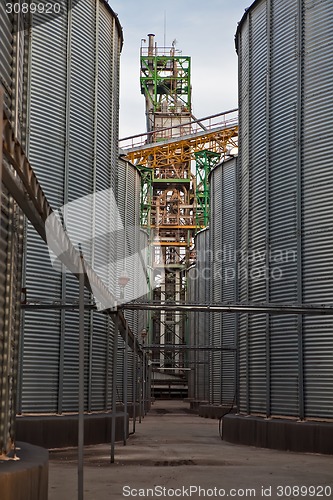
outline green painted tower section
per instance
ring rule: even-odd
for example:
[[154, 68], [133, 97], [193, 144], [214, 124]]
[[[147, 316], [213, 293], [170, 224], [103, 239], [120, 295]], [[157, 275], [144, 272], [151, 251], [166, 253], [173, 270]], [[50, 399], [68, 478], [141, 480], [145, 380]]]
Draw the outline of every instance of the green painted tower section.
[[195, 191], [196, 207], [196, 225], [198, 230], [208, 226], [209, 222], [210, 190], [209, 183], [209, 174], [214, 167], [220, 162], [220, 154], [206, 150], [195, 153], [196, 167], [196, 187]]
[[191, 58], [179, 55], [172, 54], [172, 48], [169, 55], [141, 55], [141, 75], [140, 79], [141, 89], [141, 93], [149, 97], [154, 112], [159, 112], [163, 111], [163, 103], [168, 104], [167, 112], [171, 112], [176, 111], [176, 106], [180, 101], [184, 112], [191, 112]]

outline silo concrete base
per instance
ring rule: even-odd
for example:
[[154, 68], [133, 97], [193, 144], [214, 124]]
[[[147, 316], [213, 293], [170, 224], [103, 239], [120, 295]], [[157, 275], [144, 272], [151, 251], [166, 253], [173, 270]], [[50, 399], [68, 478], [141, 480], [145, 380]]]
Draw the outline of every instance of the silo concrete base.
[[199, 406], [199, 416], [201, 417], [214, 419], [218, 419], [222, 417], [228, 413], [235, 412], [235, 409], [233, 409], [229, 406], [223, 405], [214, 405], [204, 404]]
[[190, 401], [190, 409], [192, 410], [199, 411], [200, 406], [203, 405], [208, 405], [208, 401], [206, 400], [196, 400], [194, 399]]
[[259, 447], [266, 448], [299, 452], [305, 452], [327, 454], [333, 454], [333, 423], [302, 421], [296, 421], [284, 419], [266, 419], [261, 417], [243, 416], [229, 414], [223, 419], [222, 434], [222, 438], [226, 441], [236, 444], [242, 444]]
[[[50, 449], [77, 446], [78, 440], [78, 419], [77, 415], [36, 415], [32, 416], [18, 416], [16, 420], [16, 434], [18, 439], [30, 442], [35, 445]], [[91, 414], [85, 415], [85, 445], [97, 444], [110, 442], [111, 438], [111, 413], [105, 413], [101, 414]], [[124, 412], [117, 412], [116, 417], [116, 441], [122, 441], [124, 436]], [[127, 433], [126, 437], [128, 437], [128, 414], [126, 414], [126, 421]]]
[[21, 442], [16, 443], [17, 448], [16, 455], [21, 460], [15, 461], [8, 461], [0, 462], [0, 486], [1, 498], [5, 500], [47, 500], [48, 496], [48, 451], [36, 446]]
[[[130, 418], [133, 418], [133, 412], [134, 406], [132, 403], [128, 403], [127, 410], [128, 414]], [[143, 406], [144, 412], [141, 413], [147, 412], [146, 413], [151, 409], [151, 404], [149, 400], [146, 400]], [[140, 414], [140, 407], [139, 403], [136, 403], [135, 408], [136, 408], [135, 412], [136, 418], [138, 418]], [[145, 415], [140, 415], [143, 416]]]

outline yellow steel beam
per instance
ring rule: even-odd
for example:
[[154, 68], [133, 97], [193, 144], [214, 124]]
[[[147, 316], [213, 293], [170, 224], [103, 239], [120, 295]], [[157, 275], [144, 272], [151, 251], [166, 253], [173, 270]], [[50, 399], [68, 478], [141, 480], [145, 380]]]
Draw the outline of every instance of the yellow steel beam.
[[[195, 229], [198, 227], [195, 225], [156, 225], [153, 225], [149, 226], [149, 227], [153, 229], [155, 228], [159, 229], [174, 230], [191, 229]], [[143, 227], [147, 227], [148, 226], [143, 226]]]
[[230, 144], [237, 147], [235, 140], [238, 136], [238, 125], [218, 131], [211, 131], [197, 137], [194, 133], [192, 136], [181, 137], [176, 141], [173, 139], [162, 143], [155, 143], [150, 146], [146, 144], [140, 148], [136, 148], [127, 152], [127, 159], [133, 163], [148, 166], [154, 168], [166, 166], [171, 160], [175, 163], [185, 163], [195, 158], [194, 154], [200, 151], [207, 150], [223, 154], [226, 150], [227, 145]]
[[185, 242], [180, 242], [162, 241], [153, 241], [152, 244], [154, 246], [159, 246], [178, 247], [187, 247], [189, 243]]

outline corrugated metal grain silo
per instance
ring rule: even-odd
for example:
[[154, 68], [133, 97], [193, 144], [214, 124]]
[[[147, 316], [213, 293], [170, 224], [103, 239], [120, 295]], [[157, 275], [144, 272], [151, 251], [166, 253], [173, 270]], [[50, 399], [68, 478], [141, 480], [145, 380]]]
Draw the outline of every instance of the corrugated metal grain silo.
[[[333, 66], [333, 3], [329, 0], [291, 0], [287, 2], [274, 2], [267, 0], [257, 0], [245, 14], [238, 28], [236, 42], [239, 57], [240, 155], [240, 249], [242, 253], [240, 288], [240, 300], [247, 301], [305, 303], [332, 303], [333, 285], [333, 204], [332, 146]], [[288, 417], [288, 421], [323, 420], [333, 422], [333, 366], [332, 362], [333, 340], [333, 318], [293, 315], [273, 316], [262, 314], [242, 316], [239, 329], [240, 351], [240, 379], [239, 410], [242, 415], [260, 415], [264, 417]], [[311, 433], [312, 426], [307, 424], [294, 424], [298, 432]], [[320, 451], [316, 444], [306, 443], [305, 448], [309, 451]]]
[[[30, 161], [53, 208], [58, 208], [85, 196], [111, 189], [115, 196], [118, 152], [119, 62], [122, 43], [122, 30], [116, 15], [105, 0], [86, 0], [76, 3], [73, 9], [47, 23], [34, 27], [31, 34], [30, 83], [28, 152]], [[78, 408], [78, 363], [79, 317], [77, 311], [25, 311], [23, 332], [24, 338], [22, 357], [22, 396], [19, 407], [20, 413], [57, 413], [76, 412]], [[103, 269], [99, 273], [105, 283], [114, 286], [113, 274], [107, 264], [114, 262], [115, 204], [110, 193], [98, 205], [91, 196], [69, 215], [64, 212], [64, 225], [79, 241], [82, 236], [83, 255], [93, 267]], [[89, 311], [85, 312], [86, 353], [85, 408], [89, 412], [109, 410], [111, 405], [113, 332], [113, 325], [109, 318], [99, 313]], [[25, 262], [27, 296], [28, 300], [54, 301], [70, 303], [78, 300], [78, 282], [72, 275], [64, 274], [52, 268], [47, 248], [32, 227], [28, 224]], [[92, 298], [87, 291], [85, 297], [88, 303]]]
[[[17, 392], [20, 331], [21, 274], [22, 270], [22, 250], [24, 229], [22, 213], [3, 183], [1, 187], [0, 214], [1, 221], [0, 242], [1, 253], [0, 278], [0, 421], [0, 455], [6, 454], [12, 449], [15, 438], [15, 423]], [[0, 8], [1, 42], [0, 47], [0, 84], [3, 88], [4, 109], [9, 119], [15, 136], [25, 148], [26, 88], [28, 49], [28, 39], [24, 30], [23, 18], [20, 14], [14, 15], [7, 14], [5, 4], [1, 3]], [[1, 107], [0, 112], [4, 113]]]
[[[237, 158], [232, 158], [215, 167], [210, 174], [210, 258], [211, 275], [210, 284], [210, 301], [213, 305], [226, 302], [235, 303], [237, 299], [237, 265], [236, 261], [237, 235], [236, 175]], [[232, 350], [213, 350], [211, 354], [211, 365], [210, 402], [219, 405], [231, 405], [235, 402], [236, 382], [236, 353], [232, 349], [236, 348], [237, 320], [235, 314], [225, 313], [212, 313], [210, 320], [210, 345], [215, 348], [223, 347]]]

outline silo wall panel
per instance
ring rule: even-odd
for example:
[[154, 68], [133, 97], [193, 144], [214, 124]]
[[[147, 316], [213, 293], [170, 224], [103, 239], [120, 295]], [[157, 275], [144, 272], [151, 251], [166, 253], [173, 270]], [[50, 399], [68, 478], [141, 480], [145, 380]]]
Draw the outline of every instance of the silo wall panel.
[[[239, 281], [240, 299], [246, 301], [296, 303], [329, 303], [333, 288], [331, 204], [333, 181], [330, 174], [331, 158], [326, 140], [333, 134], [330, 113], [333, 95], [328, 83], [332, 78], [332, 27], [333, 5], [328, 1], [294, 1], [283, 3], [262, 0], [254, 3], [240, 23], [236, 37], [239, 59], [240, 97], [240, 152], [238, 169], [240, 184], [240, 250], [249, 257], [243, 261], [244, 273]], [[329, 396], [333, 382], [330, 355], [332, 348], [331, 334], [333, 325], [331, 318], [303, 316], [242, 315], [240, 322], [240, 392], [240, 411], [245, 414], [332, 419], [333, 409]]]
[[[217, 304], [228, 302], [233, 303], [237, 302], [237, 254], [236, 249], [238, 221], [237, 216], [236, 194], [237, 190], [236, 173], [236, 159], [230, 159], [214, 168], [210, 175], [211, 203], [210, 234], [210, 250], [211, 254], [210, 261], [211, 276], [210, 281], [210, 303]], [[211, 387], [211, 402], [217, 404], [232, 404], [236, 397], [236, 357], [237, 315], [227, 313], [213, 313], [211, 324], [211, 345], [216, 348], [221, 348], [221, 351], [212, 351]]]
[[[8, 453], [14, 447], [16, 431], [15, 424], [17, 397], [19, 390], [18, 370], [19, 358], [20, 328], [21, 282], [22, 264], [22, 249], [24, 232], [23, 217], [22, 213], [3, 183], [1, 187], [0, 212], [1, 223], [0, 240], [1, 263], [0, 268], [0, 331], [0, 455]], [[21, 14], [13, 15], [7, 13], [7, 7], [3, 2], [0, 6], [0, 29], [1, 33], [0, 56], [0, 84], [4, 92], [3, 97], [4, 109], [11, 125], [14, 136], [20, 143], [25, 150], [26, 127], [25, 123], [27, 94], [26, 90], [28, 51], [28, 38], [24, 29], [23, 17]], [[3, 158], [3, 166], [7, 160]]]
[[[84, 257], [97, 272], [107, 286], [114, 287], [111, 267], [115, 252], [114, 246], [115, 194], [118, 130], [119, 64], [122, 36], [118, 21], [108, 5], [103, 0], [89, 0], [77, 4], [72, 10], [48, 23], [37, 23], [31, 31], [30, 92], [28, 111], [28, 155], [51, 205], [56, 210], [87, 195], [84, 203], [78, 203], [73, 210], [62, 209], [64, 224], [70, 236], [76, 244], [81, 243]], [[23, 329], [22, 399], [18, 410], [23, 413], [61, 413], [78, 411], [78, 367], [79, 317], [76, 311], [26, 311]], [[112, 355], [114, 326], [107, 317], [89, 310], [85, 314], [85, 410], [100, 411], [110, 408], [112, 391]], [[26, 248], [26, 284], [29, 300], [72, 302], [77, 300], [79, 287], [76, 278], [52, 268], [46, 246], [28, 224]], [[85, 292], [86, 303], [92, 300], [91, 294]]]

